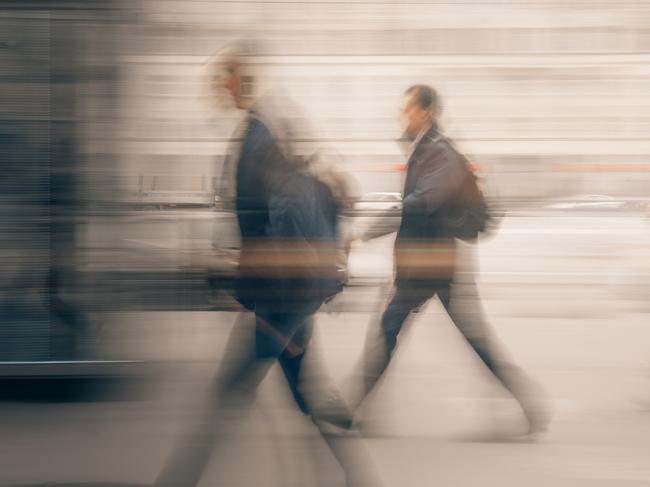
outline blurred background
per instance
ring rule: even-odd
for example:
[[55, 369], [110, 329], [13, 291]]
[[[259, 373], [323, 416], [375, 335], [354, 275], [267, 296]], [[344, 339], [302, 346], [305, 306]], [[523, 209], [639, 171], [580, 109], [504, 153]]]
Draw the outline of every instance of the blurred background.
[[[644, 0], [390, 1], [35, 0], [5, 1], [0, 6], [0, 396], [0, 420], [9, 438], [0, 445], [0, 484], [97, 481], [148, 482], [155, 475], [180, 418], [191, 414], [191, 401], [213, 373], [238, 309], [228, 292], [238, 245], [237, 225], [223, 190], [222, 166], [242, 114], [215, 111], [206, 95], [206, 61], [228, 41], [255, 37], [262, 48], [254, 63], [309, 115], [314, 136], [324, 157], [354, 178], [358, 199], [347, 214], [346, 225], [361, 229], [386, 210], [395, 211], [385, 237], [354, 247], [349, 260], [349, 287], [318, 314], [319, 343], [335, 378], [344, 384], [352, 373], [369, 324], [388, 294], [392, 276], [392, 226], [399, 220], [400, 194], [405, 160], [397, 120], [401, 95], [408, 86], [422, 82], [436, 86], [443, 98], [442, 128], [474, 164], [488, 196], [504, 215], [496, 235], [477, 244], [480, 266], [479, 286], [487, 316], [516, 359], [548, 388], [556, 406], [556, 421], [547, 443], [539, 445], [497, 445], [446, 441], [492, 427], [513, 428], [507, 398], [485, 378], [437, 302], [430, 303], [412, 328], [372, 413], [388, 439], [371, 441], [385, 475], [406, 485], [458, 485], [523, 483], [530, 485], [644, 485], [650, 482], [650, 414], [650, 283], [650, 3]], [[286, 398], [269, 388], [276, 431], [255, 422], [240, 448], [257, 451], [279, 431], [301, 432]], [[246, 482], [235, 472], [225, 473], [232, 485], [308, 484], [297, 466], [289, 480], [276, 470], [278, 460], [263, 458]], [[476, 471], [461, 468], [478, 455]], [[280, 463], [299, 464], [294, 455]]]

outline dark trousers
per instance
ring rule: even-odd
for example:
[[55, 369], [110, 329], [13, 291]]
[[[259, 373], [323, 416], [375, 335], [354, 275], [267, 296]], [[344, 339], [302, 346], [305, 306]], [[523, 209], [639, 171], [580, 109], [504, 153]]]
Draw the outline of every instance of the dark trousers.
[[396, 280], [391, 299], [381, 317], [380, 327], [370, 327], [366, 340], [363, 368], [363, 379], [361, 396], [357, 402], [358, 406], [379, 381], [390, 362], [397, 345], [399, 335], [405, 322], [424, 304], [430, 299], [437, 296], [456, 326], [483, 363], [520, 404], [527, 415], [535, 414], [541, 406], [539, 399], [542, 395], [540, 387], [519, 367], [509, 358], [506, 352], [493, 333], [484, 315], [472, 273], [468, 273], [462, 276], [458, 273], [453, 280], [427, 281], [404, 281]]
[[[238, 420], [252, 403], [258, 386], [264, 378], [275, 360], [279, 362], [292, 394], [301, 411], [310, 417], [344, 471], [347, 485], [379, 485], [372, 477], [369, 461], [358, 434], [349, 430], [351, 423], [351, 414], [338, 392], [324, 373], [312, 374], [303, 378], [303, 367], [312, 332], [312, 317], [296, 313], [275, 313], [258, 310], [255, 316], [256, 323], [253, 338], [242, 341], [237, 322], [227, 346], [224, 364], [215, 383], [215, 389], [207, 398], [195, 423], [178, 443], [159, 476], [155, 485], [162, 487], [190, 487], [198, 484], [214, 450], [218, 446], [226, 420]], [[318, 383], [308, 385], [307, 389], [320, 392], [315, 398], [313, 394], [303, 394], [301, 385], [305, 380]], [[349, 431], [344, 438], [331, 434], [333, 424]], [[250, 314], [241, 313], [240, 319], [246, 319]]]

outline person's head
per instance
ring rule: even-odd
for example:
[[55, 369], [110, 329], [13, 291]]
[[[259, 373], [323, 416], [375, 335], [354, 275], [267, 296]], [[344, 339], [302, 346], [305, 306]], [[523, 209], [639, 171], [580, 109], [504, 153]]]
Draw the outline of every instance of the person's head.
[[435, 121], [441, 111], [440, 101], [437, 92], [431, 87], [427, 85], [413, 85], [407, 89], [404, 95], [400, 116], [400, 122], [405, 133], [410, 139], [415, 139], [420, 132], [430, 127]]
[[224, 104], [230, 104], [241, 109], [247, 108], [252, 104], [255, 76], [249, 58], [254, 54], [251, 42], [246, 43], [235, 42], [221, 49], [210, 61], [210, 87], [213, 95]]

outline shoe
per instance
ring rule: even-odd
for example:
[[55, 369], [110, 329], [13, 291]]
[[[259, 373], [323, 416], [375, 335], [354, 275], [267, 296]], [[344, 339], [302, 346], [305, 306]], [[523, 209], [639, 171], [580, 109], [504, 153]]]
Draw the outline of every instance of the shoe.
[[528, 428], [527, 437], [532, 441], [538, 441], [542, 436], [548, 432], [552, 416], [548, 408], [537, 407], [533, 410], [529, 409], [524, 411], [524, 413], [528, 422]]

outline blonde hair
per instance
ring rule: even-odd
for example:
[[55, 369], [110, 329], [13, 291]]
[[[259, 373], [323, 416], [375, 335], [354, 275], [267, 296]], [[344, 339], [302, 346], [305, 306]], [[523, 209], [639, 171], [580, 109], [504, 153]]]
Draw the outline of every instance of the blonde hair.
[[247, 105], [252, 105], [260, 93], [263, 83], [260, 69], [255, 59], [259, 54], [256, 43], [251, 40], [236, 40], [228, 43], [209, 57], [203, 67], [201, 75], [201, 98], [206, 102], [206, 106], [210, 107], [214, 113], [226, 105], [225, 98], [214, 90], [215, 80], [221, 77], [237, 74], [241, 77], [242, 89], [242, 97], [247, 101]]

